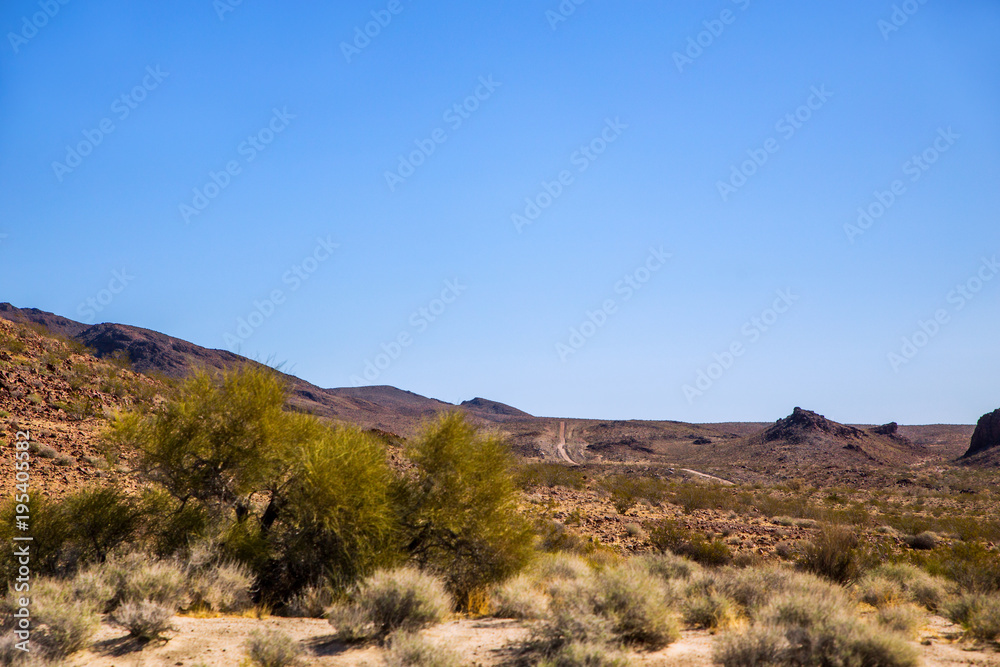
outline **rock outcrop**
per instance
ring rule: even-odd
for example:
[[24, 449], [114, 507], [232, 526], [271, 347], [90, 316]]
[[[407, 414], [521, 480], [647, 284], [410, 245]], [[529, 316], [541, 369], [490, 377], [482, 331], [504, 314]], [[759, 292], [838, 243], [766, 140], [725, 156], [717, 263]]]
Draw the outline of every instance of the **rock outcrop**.
[[984, 415], [978, 420], [976, 428], [971, 439], [969, 448], [963, 456], [963, 459], [991, 449], [1000, 447], [1000, 408], [990, 413]]

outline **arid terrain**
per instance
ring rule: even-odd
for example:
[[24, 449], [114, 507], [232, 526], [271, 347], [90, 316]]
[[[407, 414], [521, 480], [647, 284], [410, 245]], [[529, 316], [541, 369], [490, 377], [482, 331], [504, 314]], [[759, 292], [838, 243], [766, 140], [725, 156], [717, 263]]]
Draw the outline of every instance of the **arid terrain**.
[[[533, 416], [501, 403], [477, 397], [457, 406], [387, 386], [323, 389], [286, 375], [290, 390], [289, 409], [360, 426], [384, 441], [394, 464], [402, 465], [399, 453], [431, 417], [443, 411], [459, 411], [488, 432], [500, 435], [517, 456], [521, 511], [533, 522], [543, 550], [576, 554], [602, 567], [636, 555], [688, 549], [688, 556], [715, 566], [750, 568], [771, 564], [793, 568], [827, 524], [853, 525], [865, 553], [915, 562], [935, 573], [948, 574], [948, 555], [972, 543], [981, 544], [987, 559], [1000, 564], [996, 548], [1000, 540], [1000, 450], [985, 445], [966, 458], [975, 425], [845, 425], [798, 407], [773, 422], [694, 424], [671, 421], [611, 421]], [[117, 412], [160, 406], [193, 370], [223, 371], [249, 361], [225, 351], [210, 350], [155, 332], [118, 324], [85, 325], [47, 313], [0, 304], [0, 414], [9, 446], [18, 431], [31, 431], [34, 491], [55, 499], [80, 489], [109, 484], [135, 493], [144, 482], [129, 460], [110, 457], [102, 432]], [[375, 644], [349, 645], [335, 639], [330, 622], [316, 618], [282, 618], [260, 607], [238, 614], [191, 612], [174, 616], [168, 640], [139, 644], [106, 617], [91, 646], [67, 659], [71, 665], [240, 665], [249, 633], [262, 628], [278, 628], [302, 644], [309, 665], [381, 665], [384, 649]], [[494, 618], [486, 605], [423, 631], [431, 643], [459, 651], [466, 664], [509, 664], [534, 627], [532, 620]], [[1000, 665], [996, 643], [973, 639], [939, 609], [920, 620], [915, 639], [923, 665]], [[631, 651], [633, 665], [711, 665], [714, 641], [725, 625], [708, 629], [685, 625], [678, 640], [661, 649]], [[0, 461], [5, 497], [13, 492], [15, 457], [6, 454]], [[877, 609], [863, 605], [861, 616], [874, 617]]]

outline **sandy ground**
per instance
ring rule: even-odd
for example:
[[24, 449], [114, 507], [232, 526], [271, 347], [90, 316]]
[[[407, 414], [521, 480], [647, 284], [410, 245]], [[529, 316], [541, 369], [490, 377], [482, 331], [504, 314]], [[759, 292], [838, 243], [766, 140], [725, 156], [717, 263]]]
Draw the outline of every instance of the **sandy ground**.
[[[252, 631], [265, 628], [278, 629], [299, 640], [306, 651], [303, 664], [345, 667], [379, 667], [383, 665], [381, 649], [375, 646], [346, 646], [332, 641], [329, 624], [323, 620], [277, 618], [257, 619], [236, 617], [202, 618], [174, 617], [175, 630], [167, 642], [142, 646], [127, 638], [119, 628], [106, 624], [102, 626], [91, 649], [74, 656], [66, 663], [75, 667], [194, 667], [200, 664], [222, 667], [237, 667], [245, 656], [243, 644]], [[514, 654], [513, 647], [528, 636], [527, 626], [521, 622], [495, 619], [460, 619], [431, 628], [423, 633], [429, 640], [462, 654], [464, 664], [488, 666], [509, 662]], [[976, 645], [960, 641], [960, 630], [941, 617], [932, 617], [921, 633], [919, 646], [925, 667], [956, 667], [960, 665], [1000, 666], [1000, 647]], [[714, 636], [709, 631], [685, 631], [679, 641], [660, 651], [632, 654], [632, 663], [640, 667], [709, 667]]]

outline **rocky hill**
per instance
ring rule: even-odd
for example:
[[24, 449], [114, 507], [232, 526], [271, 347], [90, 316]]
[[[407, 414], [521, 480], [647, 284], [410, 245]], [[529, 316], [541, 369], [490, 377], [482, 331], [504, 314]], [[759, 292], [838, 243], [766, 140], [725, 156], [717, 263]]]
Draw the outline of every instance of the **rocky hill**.
[[964, 463], [973, 465], [1000, 466], [1000, 408], [982, 416], [978, 421], [970, 441], [969, 447], [962, 458]]

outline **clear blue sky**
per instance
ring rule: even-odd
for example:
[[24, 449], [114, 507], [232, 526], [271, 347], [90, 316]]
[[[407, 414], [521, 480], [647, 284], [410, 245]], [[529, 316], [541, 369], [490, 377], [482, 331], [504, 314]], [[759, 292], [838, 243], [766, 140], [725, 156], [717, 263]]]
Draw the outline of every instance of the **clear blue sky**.
[[[0, 11], [0, 185], [0, 299], [82, 320], [123, 322], [276, 362], [321, 386], [388, 384], [453, 402], [482, 395], [540, 415], [702, 421], [778, 419], [798, 404], [844, 422], [970, 422], [1000, 405], [1000, 274], [987, 261], [1000, 254], [1000, 4], [987, 0], [900, 2], [891, 1], [634, 3], [585, 1], [564, 18], [557, 2], [300, 2], [181, 0], [164, 3], [10, 1]], [[859, 206], [880, 215], [857, 227]]]

